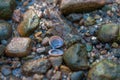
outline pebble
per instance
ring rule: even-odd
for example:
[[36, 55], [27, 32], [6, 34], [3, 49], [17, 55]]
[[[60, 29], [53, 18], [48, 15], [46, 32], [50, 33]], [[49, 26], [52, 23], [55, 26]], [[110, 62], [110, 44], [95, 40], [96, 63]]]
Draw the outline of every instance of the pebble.
[[32, 39], [28, 38], [20, 37], [22, 38], [18, 37], [19, 38], [15, 37], [13, 38], [12, 38], [11, 42], [7, 45], [6, 49], [5, 54], [10, 57], [23, 57], [28, 55], [29, 54], [32, 47], [30, 46], [32, 46], [31, 44], [31, 40]]
[[9, 39], [12, 35], [12, 25], [9, 23], [5, 21], [1, 20], [0, 21], [0, 40], [5, 40]]
[[52, 76], [51, 80], [61, 80], [61, 73], [62, 72], [58, 71]]
[[41, 74], [45, 74], [51, 66], [51, 65], [48, 59], [41, 58], [41, 59], [34, 60], [26, 62], [23, 64], [22, 69], [23, 73], [27, 75], [32, 75], [32, 73]]
[[1, 71], [4, 76], [7, 76], [11, 74], [11, 71], [10, 66], [4, 65], [3, 67], [2, 65]]
[[82, 80], [84, 78], [84, 74], [83, 71], [79, 71], [77, 72], [73, 72], [71, 75], [71, 80]]
[[37, 48], [36, 51], [37, 53], [41, 53], [45, 52], [46, 48], [44, 47], [39, 47], [41, 48]]

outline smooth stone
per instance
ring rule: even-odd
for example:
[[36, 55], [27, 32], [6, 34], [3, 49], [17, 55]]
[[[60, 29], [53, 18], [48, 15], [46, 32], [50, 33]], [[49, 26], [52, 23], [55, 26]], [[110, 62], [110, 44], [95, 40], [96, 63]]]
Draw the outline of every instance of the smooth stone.
[[33, 76], [33, 80], [42, 80], [43, 76], [44, 75], [34, 74]]
[[104, 1], [106, 0], [62, 0], [60, 8], [62, 13], [66, 15], [67, 14], [74, 13], [78, 12], [76, 13], [81, 12], [89, 12], [95, 10], [104, 6], [106, 2]]
[[111, 42], [115, 40], [117, 38], [119, 30], [119, 26], [118, 25], [113, 23], [108, 23], [110, 24], [106, 24], [102, 25], [100, 29], [99, 30], [97, 35], [99, 40], [103, 42]]
[[[12, 35], [12, 28], [11, 24], [8, 23], [8, 22], [1, 20], [0, 21], [0, 40], [9, 39]], [[3, 1], [2, 0], [2, 2], [3, 2]]]
[[54, 68], [57, 67], [58, 67], [62, 64], [63, 60], [62, 61], [62, 56], [57, 56], [59, 57], [50, 57], [49, 60]]
[[5, 1], [1, 0], [0, 1], [0, 19], [10, 19], [12, 16], [13, 10], [15, 9], [16, 5], [16, 1], [14, 0], [3, 0]]
[[25, 12], [23, 17], [23, 21], [18, 25], [17, 30], [21, 37], [22, 36], [30, 36], [34, 31], [37, 27], [39, 23], [39, 19], [35, 12], [33, 10], [29, 10]]
[[100, 61], [100, 62], [95, 64], [89, 71], [88, 74], [88, 78], [86, 79], [91, 80], [119, 80], [120, 78], [120, 73], [119, 75], [120, 71], [120, 64], [118, 64], [110, 60], [105, 59], [105, 60]]
[[63, 56], [64, 61], [67, 66], [72, 70], [85, 70], [89, 68], [88, 62], [87, 53], [85, 46], [81, 44], [77, 43], [71, 46], [71, 47], [66, 50]]
[[84, 76], [84, 75], [83, 71], [79, 71], [77, 72], [73, 72], [71, 75], [71, 80], [83, 80]]
[[8, 45], [7, 45], [5, 53], [7, 56], [14, 57], [23, 57], [28, 55], [29, 54], [32, 47], [30, 46], [32, 46], [31, 42], [32, 43], [30, 38], [26, 38], [20, 37], [22, 38], [18, 37], [19, 38], [15, 37], [14, 37]]
[[42, 59], [44, 58], [40, 59], [39, 59], [26, 62], [23, 64], [22, 69], [23, 73], [27, 75], [31, 75], [35, 73], [39, 74], [43, 74], [46, 73], [51, 66], [51, 65], [48, 59]]
[[3, 67], [2, 65], [1, 71], [4, 76], [7, 76], [11, 74], [10, 66], [4, 65]]
[[113, 48], [112, 51], [113, 52], [115, 57], [118, 58], [120, 58], [120, 49], [118, 48]]
[[95, 19], [92, 17], [87, 17], [87, 18], [84, 24], [86, 25], [84, 26], [91, 26], [95, 24]]

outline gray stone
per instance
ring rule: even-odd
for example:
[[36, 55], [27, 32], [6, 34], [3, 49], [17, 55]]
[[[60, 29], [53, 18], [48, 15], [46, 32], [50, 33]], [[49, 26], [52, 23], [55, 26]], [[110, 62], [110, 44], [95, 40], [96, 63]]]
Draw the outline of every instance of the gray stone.
[[119, 80], [120, 78], [120, 64], [118, 64], [110, 60], [103, 60], [93, 66], [90, 70], [88, 74], [88, 80]]
[[79, 71], [77, 72], [73, 72], [71, 75], [71, 80], [83, 80], [84, 76], [84, 75], [83, 71]]
[[[8, 23], [8, 22], [1, 20], [0, 21], [0, 40], [2, 40], [10, 38], [12, 34], [12, 28], [11, 24]], [[3, 1], [2, 0], [2, 2], [3, 2]]]
[[72, 70], [84, 70], [89, 68], [87, 56], [87, 52], [85, 46], [81, 44], [78, 43], [72, 46], [68, 49], [66, 50], [63, 56], [64, 61], [67, 66]]

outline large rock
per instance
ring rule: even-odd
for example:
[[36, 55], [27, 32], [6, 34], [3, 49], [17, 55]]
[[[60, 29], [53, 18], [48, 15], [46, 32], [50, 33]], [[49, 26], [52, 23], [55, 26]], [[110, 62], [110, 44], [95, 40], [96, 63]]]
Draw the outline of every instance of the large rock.
[[14, 57], [21, 57], [26, 56], [30, 53], [31, 47], [32, 46], [31, 43], [31, 39], [29, 38], [19, 38], [15, 37], [17, 38], [13, 38], [9, 44], [8, 44], [6, 48], [6, 52], [5, 52], [7, 56]]
[[[12, 34], [12, 28], [11, 24], [8, 23], [8, 22], [1, 20], [0, 21], [0, 40], [2, 40], [10, 38]], [[0, 2], [0, 4], [1, 4], [1, 3]]]
[[102, 61], [98, 63], [92, 67], [88, 74], [88, 80], [119, 80], [120, 78], [120, 64], [116, 64], [115, 62], [108, 60], [102, 60]]
[[32, 10], [28, 10], [24, 15], [23, 19], [24, 18], [23, 20], [18, 26], [17, 30], [21, 36], [28, 36], [32, 34], [33, 31], [34, 33], [34, 31], [37, 27], [39, 23], [39, 19], [36, 13]]
[[89, 66], [88, 65], [87, 52], [85, 46], [81, 44], [78, 43], [72, 46], [67, 50], [65, 52], [63, 56], [64, 61], [67, 66], [72, 70], [83, 70], [88, 69]]
[[118, 25], [113, 23], [108, 23], [110, 24], [106, 24], [102, 25], [98, 32], [98, 39], [103, 42], [110, 42], [116, 39], [118, 35], [119, 31], [119, 26]]
[[63, 14], [66, 14], [78, 12], [87, 12], [95, 10], [99, 8], [100, 8], [105, 5], [105, 0], [62, 0], [61, 5], [61, 10]]
[[26, 75], [30, 75], [35, 73], [39, 74], [43, 74], [47, 72], [47, 71], [51, 66], [51, 65], [48, 59], [39, 59], [35, 60], [29, 61], [23, 64], [22, 69], [23, 71]]
[[16, 1], [14, 0], [3, 0], [5, 1], [1, 0], [0, 1], [0, 19], [10, 19], [12, 16], [13, 10], [15, 9], [16, 5]]

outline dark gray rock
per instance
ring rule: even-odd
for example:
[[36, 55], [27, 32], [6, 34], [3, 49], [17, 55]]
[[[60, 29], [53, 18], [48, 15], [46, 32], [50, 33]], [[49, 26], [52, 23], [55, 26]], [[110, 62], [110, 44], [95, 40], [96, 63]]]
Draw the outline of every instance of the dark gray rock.
[[84, 70], [89, 68], [88, 62], [87, 53], [85, 46], [81, 44], [77, 43], [76, 44], [71, 46], [70, 48], [66, 50], [63, 56], [64, 61], [67, 66], [72, 70]]
[[[0, 40], [2, 40], [10, 38], [12, 34], [12, 28], [11, 24], [8, 23], [8, 22], [1, 20], [0, 21]], [[2, 0], [2, 2], [3, 2], [3, 1]]]
[[77, 72], [73, 72], [71, 75], [71, 80], [83, 80], [84, 76], [84, 75], [83, 71], [79, 71]]

